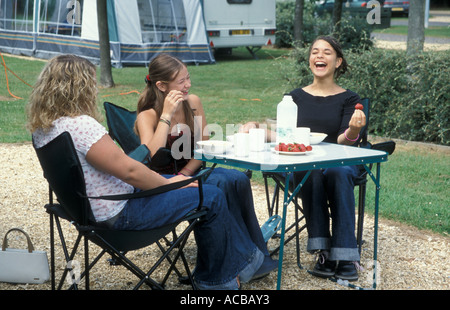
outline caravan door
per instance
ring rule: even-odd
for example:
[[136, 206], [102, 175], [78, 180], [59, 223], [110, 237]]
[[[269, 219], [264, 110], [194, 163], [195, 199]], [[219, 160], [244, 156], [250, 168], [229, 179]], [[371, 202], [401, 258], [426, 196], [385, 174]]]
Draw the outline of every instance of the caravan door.
[[230, 52], [232, 47], [246, 46], [253, 54], [253, 49], [272, 44], [275, 42], [276, 23], [276, 0], [205, 0], [203, 3], [204, 17], [210, 46], [215, 49], [228, 49]]

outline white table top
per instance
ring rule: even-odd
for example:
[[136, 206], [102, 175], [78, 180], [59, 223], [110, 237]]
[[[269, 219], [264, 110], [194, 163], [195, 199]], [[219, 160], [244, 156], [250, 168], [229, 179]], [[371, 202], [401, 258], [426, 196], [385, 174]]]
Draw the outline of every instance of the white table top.
[[233, 148], [225, 154], [209, 154], [201, 150], [196, 150], [194, 154], [194, 158], [201, 160], [243, 168], [258, 171], [284, 172], [289, 171], [298, 171], [339, 166], [377, 163], [387, 161], [388, 154], [382, 151], [328, 143], [321, 143], [313, 146], [312, 152], [301, 153], [301, 155], [284, 155], [276, 153], [273, 148], [273, 144], [266, 144], [265, 150], [261, 152], [250, 152], [248, 157], [235, 156]]

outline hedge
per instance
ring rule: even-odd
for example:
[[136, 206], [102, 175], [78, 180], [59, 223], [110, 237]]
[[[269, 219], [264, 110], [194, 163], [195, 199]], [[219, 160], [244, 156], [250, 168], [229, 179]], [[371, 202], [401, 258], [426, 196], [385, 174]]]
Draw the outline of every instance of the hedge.
[[[338, 82], [342, 87], [350, 89], [356, 92], [362, 97], [370, 98], [371, 102], [370, 121], [370, 133], [380, 136], [410, 140], [450, 145], [450, 51], [436, 51], [424, 52], [415, 56], [407, 56], [405, 51], [371, 48], [362, 52], [349, 49], [344, 52], [351, 68], [349, 72], [340, 78]], [[308, 65], [308, 49], [298, 47], [293, 49], [288, 59], [278, 59], [277, 64], [286, 82], [286, 91], [299, 87], [305, 86], [312, 82], [312, 77]]]

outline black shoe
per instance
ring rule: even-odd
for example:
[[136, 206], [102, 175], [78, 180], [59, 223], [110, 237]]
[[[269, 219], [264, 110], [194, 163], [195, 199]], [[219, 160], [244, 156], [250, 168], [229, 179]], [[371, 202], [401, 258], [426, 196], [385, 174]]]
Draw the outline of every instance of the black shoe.
[[335, 276], [336, 278], [349, 281], [354, 281], [358, 280], [358, 273], [356, 267], [354, 263], [350, 261], [339, 261], [339, 262], [336, 269]]
[[329, 278], [335, 275], [336, 263], [336, 261], [331, 261], [327, 259], [327, 255], [323, 252], [320, 252], [319, 255], [318, 259], [315, 265], [313, 270], [310, 273], [315, 276], [323, 278]]

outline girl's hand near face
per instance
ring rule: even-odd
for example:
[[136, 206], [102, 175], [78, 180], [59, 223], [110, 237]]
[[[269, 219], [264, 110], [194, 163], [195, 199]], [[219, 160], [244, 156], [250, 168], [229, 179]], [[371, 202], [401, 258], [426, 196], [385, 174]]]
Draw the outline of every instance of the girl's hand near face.
[[183, 101], [184, 100], [182, 91], [172, 90], [166, 95], [164, 102], [164, 107], [162, 112], [162, 116], [164, 115], [171, 118], [180, 105]]

